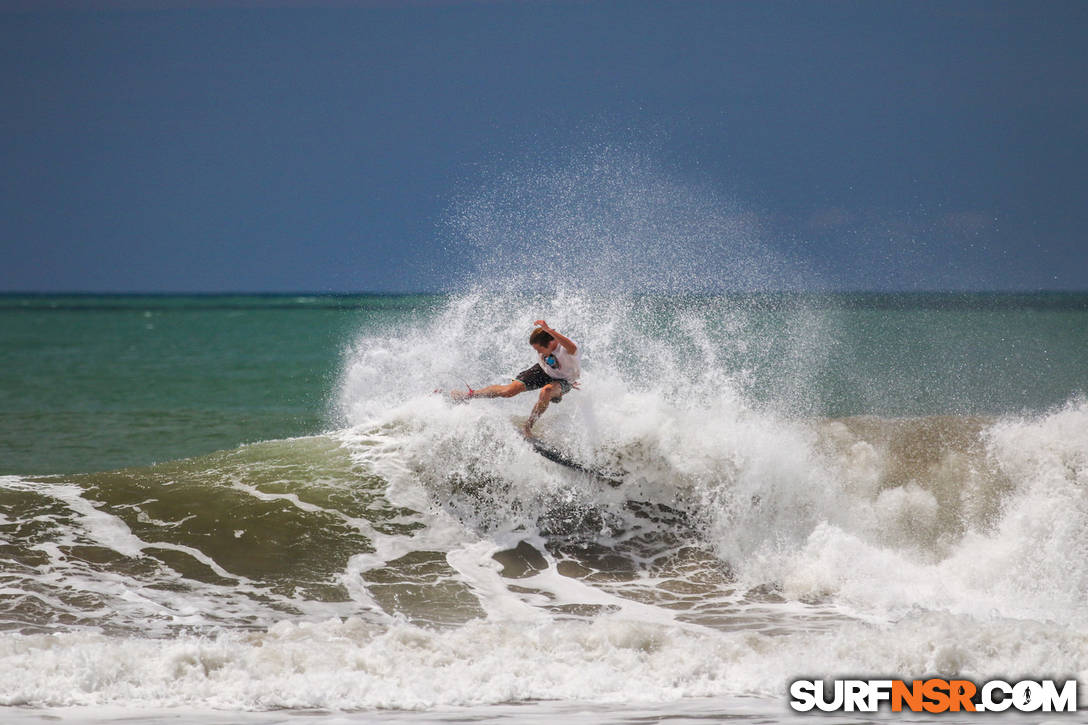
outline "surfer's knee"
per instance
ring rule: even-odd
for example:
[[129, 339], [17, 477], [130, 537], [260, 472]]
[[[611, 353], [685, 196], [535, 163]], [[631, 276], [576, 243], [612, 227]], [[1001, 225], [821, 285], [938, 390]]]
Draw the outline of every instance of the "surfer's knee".
[[550, 383], [541, 388], [540, 400], [544, 402], [549, 402], [562, 394], [560, 385], [557, 383]]

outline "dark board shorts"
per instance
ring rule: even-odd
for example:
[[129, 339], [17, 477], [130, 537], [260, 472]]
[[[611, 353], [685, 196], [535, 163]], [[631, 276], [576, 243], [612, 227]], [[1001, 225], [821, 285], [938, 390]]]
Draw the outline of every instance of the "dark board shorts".
[[[559, 383], [561, 388], [561, 394], [565, 394], [571, 390], [572, 386], [570, 382], [561, 378], [553, 378], [546, 374], [539, 363], [517, 374], [514, 379], [521, 382], [526, 386], [526, 390], [534, 390], [539, 389], [551, 383]], [[561, 401], [561, 395], [552, 399], [552, 402], [557, 403]]]

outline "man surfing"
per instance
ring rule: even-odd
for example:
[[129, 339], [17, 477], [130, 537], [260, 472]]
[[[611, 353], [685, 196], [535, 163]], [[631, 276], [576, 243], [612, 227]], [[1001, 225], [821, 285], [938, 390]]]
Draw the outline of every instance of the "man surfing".
[[529, 338], [529, 343], [538, 354], [539, 362], [521, 372], [509, 383], [492, 385], [478, 390], [452, 391], [451, 396], [454, 400], [463, 402], [476, 398], [512, 397], [528, 390], [541, 390], [539, 398], [523, 428], [526, 437], [531, 437], [533, 425], [551, 402], [560, 403], [562, 396], [577, 386], [576, 381], [580, 374], [580, 357], [577, 344], [548, 326], [544, 320], [536, 320], [534, 329]]

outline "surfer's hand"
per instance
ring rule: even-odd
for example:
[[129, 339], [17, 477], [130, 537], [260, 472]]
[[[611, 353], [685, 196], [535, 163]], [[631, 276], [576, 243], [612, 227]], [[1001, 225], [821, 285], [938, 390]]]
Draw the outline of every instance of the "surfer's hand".
[[545, 330], [550, 332], [551, 330], [545, 321], [541, 319], [534, 322], [534, 325], [539, 327]]

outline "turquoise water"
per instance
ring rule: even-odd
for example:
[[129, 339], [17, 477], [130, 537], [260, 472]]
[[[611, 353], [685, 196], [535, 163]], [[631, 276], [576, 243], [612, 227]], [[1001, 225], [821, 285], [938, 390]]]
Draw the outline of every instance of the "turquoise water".
[[851, 299], [843, 307], [840, 327], [819, 386], [823, 412], [830, 415], [885, 415], [996, 414], [1047, 410], [1088, 389], [1088, 296], [1077, 294], [1004, 295], [919, 295], [895, 296], [870, 295]]
[[334, 418], [329, 405], [346, 342], [362, 328], [392, 325], [427, 308], [432, 301], [417, 297], [194, 296], [2, 296], [0, 304], [0, 468], [5, 473], [70, 473], [104, 470], [171, 460], [233, 447], [241, 443], [311, 434], [327, 429]]

